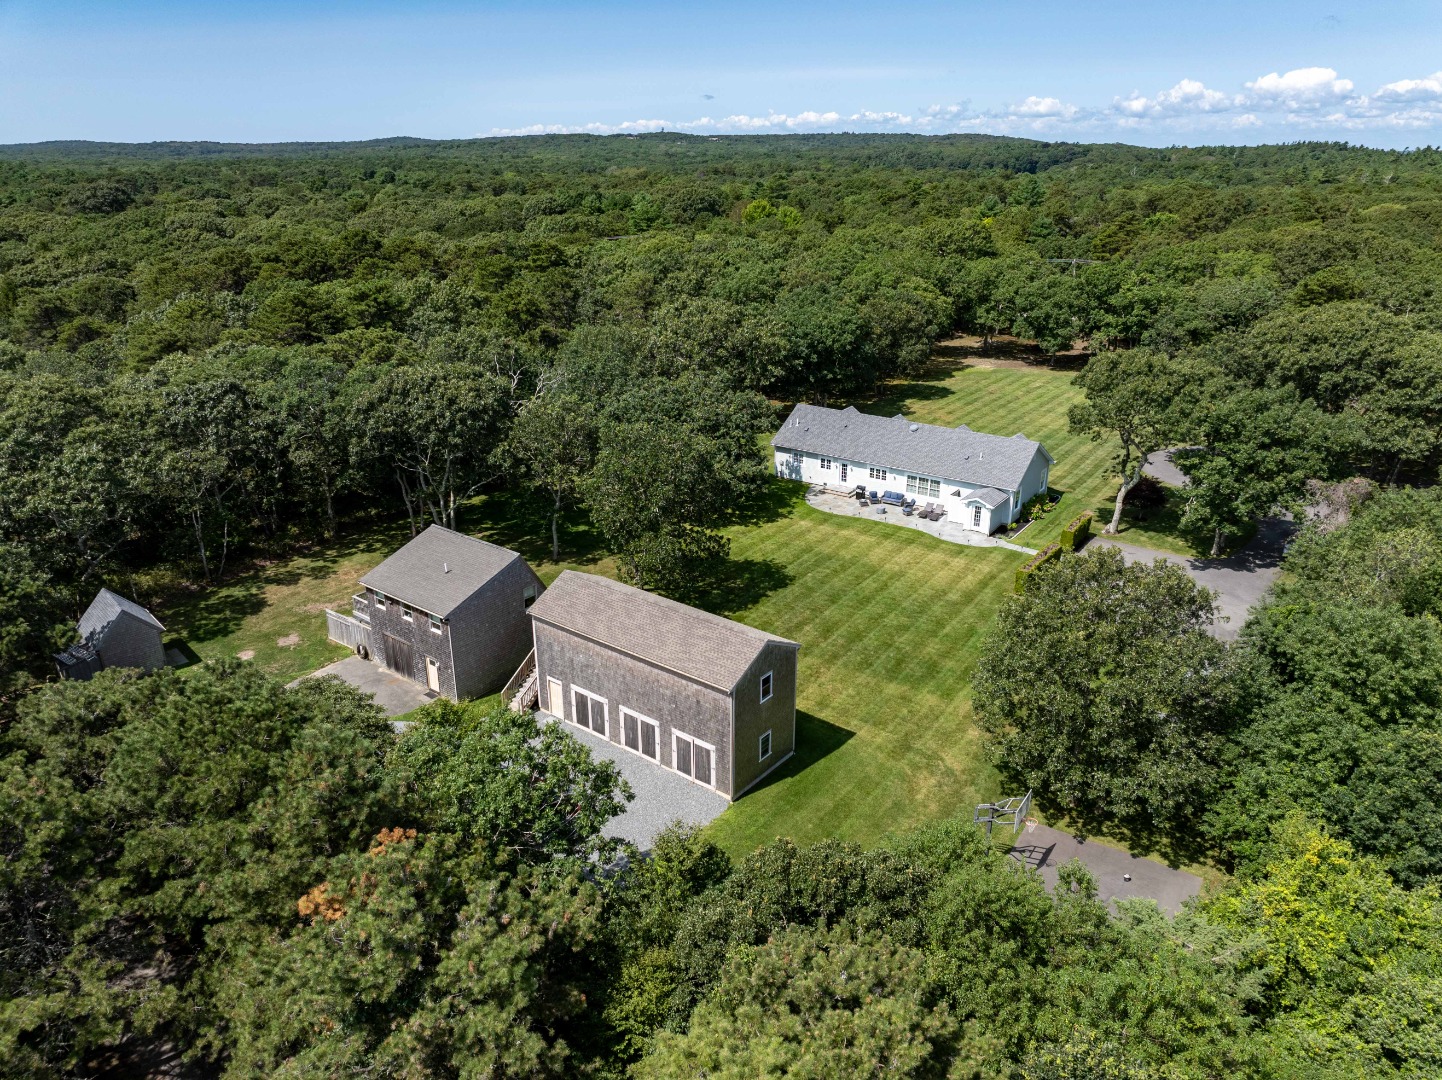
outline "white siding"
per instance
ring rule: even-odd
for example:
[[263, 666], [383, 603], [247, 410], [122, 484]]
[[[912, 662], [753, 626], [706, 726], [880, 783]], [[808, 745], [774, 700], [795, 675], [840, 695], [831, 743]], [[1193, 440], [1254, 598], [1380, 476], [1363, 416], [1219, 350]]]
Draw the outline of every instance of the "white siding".
[[[926, 502], [938, 502], [946, 511], [946, 518], [964, 527], [988, 534], [1015, 520], [1022, 505], [1033, 496], [1047, 489], [1049, 464], [1044, 453], [1038, 450], [1024, 477], [1020, 491], [992, 509], [982, 506], [981, 525], [973, 525], [974, 507], [966, 504], [973, 492], [987, 486], [968, 482], [932, 477], [941, 481], [940, 497], [914, 496], [906, 492], [907, 472], [886, 468], [887, 479], [872, 479], [869, 471], [875, 467], [867, 463], [829, 458], [830, 468], [823, 468], [821, 455], [800, 453], [798, 462], [791, 451], [777, 449], [774, 454], [777, 476], [838, 489], [853, 489], [858, 483], [880, 494], [887, 490], [900, 492], [924, 506]], [[841, 464], [848, 466], [846, 480], [841, 479]]]

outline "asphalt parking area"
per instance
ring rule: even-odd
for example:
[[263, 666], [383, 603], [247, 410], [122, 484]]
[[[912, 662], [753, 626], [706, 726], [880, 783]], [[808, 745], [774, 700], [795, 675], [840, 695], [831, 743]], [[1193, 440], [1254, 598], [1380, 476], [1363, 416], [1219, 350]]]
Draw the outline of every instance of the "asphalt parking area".
[[1162, 911], [1174, 916], [1179, 912], [1184, 901], [1199, 894], [1202, 882], [1198, 876], [1093, 840], [1080, 840], [1070, 834], [1042, 825], [1020, 834], [1010, 853], [1017, 860], [1039, 872], [1048, 890], [1055, 890], [1059, 867], [1076, 858], [1090, 871], [1097, 883], [1099, 900], [1109, 904], [1117, 900], [1139, 898], [1154, 900]]
[[359, 656], [350, 656], [319, 669], [302, 678], [313, 678], [332, 675], [372, 696], [388, 717], [394, 717], [411, 711], [435, 699], [425, 688]]
[[[626, 840], [644, 852], [650, 849], [658, 833], [675, 821], [702, 827], [716, 818], [729, 804], [720, 794], [574, 724], [562, 724], [563, 729], [588, 748], [594, 757], [612, 762], [631, 787], [634, 797], [623, 812], [607, 824], [603, 830], [605, 836]], [[537, 712], [538, 723], [562, 723], [548, 713]]]

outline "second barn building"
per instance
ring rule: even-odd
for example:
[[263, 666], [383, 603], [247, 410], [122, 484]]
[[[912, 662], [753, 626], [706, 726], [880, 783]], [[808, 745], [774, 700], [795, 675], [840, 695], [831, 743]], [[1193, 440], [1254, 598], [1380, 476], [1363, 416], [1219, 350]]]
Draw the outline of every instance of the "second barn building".
[[565, 570], [530, 607], [541, 709], [734, 800], [793, 755], [796, 737], [795, 703], [798, 643], [599, 576]]

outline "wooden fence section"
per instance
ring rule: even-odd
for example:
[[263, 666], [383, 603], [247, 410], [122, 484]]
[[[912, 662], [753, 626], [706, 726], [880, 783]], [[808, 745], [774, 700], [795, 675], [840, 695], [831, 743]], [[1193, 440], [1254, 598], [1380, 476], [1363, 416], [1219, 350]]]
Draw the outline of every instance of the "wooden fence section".
[[355, 618], [326, 609], [328, 638], [358, 652], [358, 646], [364, 647], [364, 655], [369, 656], [371, 652], [370, 628]]

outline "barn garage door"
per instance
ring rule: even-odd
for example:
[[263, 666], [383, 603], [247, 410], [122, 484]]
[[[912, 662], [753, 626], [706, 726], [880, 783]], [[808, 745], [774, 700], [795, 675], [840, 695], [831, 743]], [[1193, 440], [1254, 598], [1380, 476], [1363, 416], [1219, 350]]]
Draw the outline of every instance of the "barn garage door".
[[411, 644], [389, 634], [383, 634], [386, 666], [393, 671], [409, 679], [415, 679], [414, 657]]

